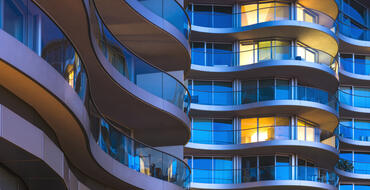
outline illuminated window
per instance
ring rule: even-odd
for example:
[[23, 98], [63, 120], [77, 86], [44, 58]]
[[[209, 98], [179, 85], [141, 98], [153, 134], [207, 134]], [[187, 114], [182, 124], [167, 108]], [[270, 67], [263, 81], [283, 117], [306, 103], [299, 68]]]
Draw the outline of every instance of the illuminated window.
[[265, 141], [273, 140], [277, 138], [280, 139], [290, 139], [290, 127], [289, 117], [261, 117], [257, 118], [249, 118], [241, 119], [241, 143], [251, 143]]
[[241, 8], [241, 26], [246, 26], [254, 24], [259, 23], [277, 20], [285, 20], [290, 18], [290, 4], [288, 3], [276, 2], [261, 2], [263, 3], [250, 4], [242, 5]]
[[314, 12], [310, 10], [305, 8], [302, 6], [298, 4], [297, 5], [297, 20], [300, 21], [315, 23], [316, 23], [316, 18], [318, 17]]
[[68, 78], [68, 82], [71, 87], [74, 88], [74, 71], [73, 70], [69, 73]]
[[297, 57], [301, 57], [299, 58], [302, 59], [308, 62], [314, 62], [318, 61], [316, 59], [318, 52], [313, 49], [301, 43], [298, 43], [297, 46]]
[[317, 141], [319, 140], [319, 136], [318, 129], [312, 124], [306, 121], [300, 120], [298, 120], [297, 123], [297, 140], [310, 141], [312, 142]]

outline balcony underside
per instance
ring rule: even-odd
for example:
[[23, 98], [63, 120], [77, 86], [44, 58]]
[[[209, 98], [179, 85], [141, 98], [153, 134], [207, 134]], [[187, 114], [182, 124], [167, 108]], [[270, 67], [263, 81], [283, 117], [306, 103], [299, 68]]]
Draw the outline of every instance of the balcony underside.
[[264, 78], [277, 76], [277, 72], [279, 77], [293, 77], [297, 79], [304, 84], [309, 84], [313, 87], [322, 89], [327, 90], [330, 92], [334, 92], [337, 90], [339, 83], [335, 72], [326, 65], [321, 65], [317, 63], [313, 63], [309, 62], [294, 60], [273, 60], [269, 61], [264, 61], [259, 63], [242, 66], [227, 67], [219, 66], [204, 66], [196, 65], [192, 64], [191, 71], [187, 77], [191, 79], [224, 80], [246, 80]]
[[351, 117], [360, 119], [361, 118], [365, 119], [369, 118], [370, 114], [370, 108], [364, 108], [356, 107], [344, 104], [340, 104], [339, 109], [340, 117]]
[[136, 0], [95, 0], [96, 5], [101, 16], [106, 25], [117, 39], [128, 48], [137, 54], [137, 55], [150, 63], [167, 71], [178, 70], [189, 70], [190, 64], [190, 46], [188, 41], [180, 31], [164, 19], [151, 12], [151, 11], [143, 6]]
[[337, 168], [335, 168], [335, 172], [339, 175], [342, 183], [348, 182], [357, 183], [355, 182], [359, 183], [363, 182], [364, 183], [368, 182], [370, 179], [370, 174], [358, 174], [341, 170]]
[[340, 79], [340, 83], [344, 85], [364, 86], [370, 86], [370, 75], [363, 75], [351, 73], [346, 71], [342, 69], [341, 68], [339, 73]]
[[370, 41], [366, 41], [354, 39], [346, 36], [340, 33], [338, 33], [338, 37], [340, 41], [340, 47], [339, 51], [342, 52], [347, 53], [366, 54], [368, 54], [370, 51]]
[[340, 144], [340, 148], [344, 150], [365, 151], [370, 151], [370, 141], [364, 141], [354, 140], [339, 136]]
[[191, 188], [195, 190], [202, 190], [206, 189], [211, 190], [229, 190], [233, 189], [244, 190], [338, 190], [335, 186], [323, 183], [307, 181], [295, 180], [268, 180], [270, 181], [251, 182], [247, 183], [235, 184], [215, 184], [191, 183]]

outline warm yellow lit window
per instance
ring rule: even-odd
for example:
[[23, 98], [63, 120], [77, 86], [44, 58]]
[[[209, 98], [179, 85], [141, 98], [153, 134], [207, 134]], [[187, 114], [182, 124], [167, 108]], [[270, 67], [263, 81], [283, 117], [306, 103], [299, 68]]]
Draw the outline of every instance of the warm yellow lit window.
[[69, 73], [68, 78], [68, 82], [71, 87], [74, 88], [74, 71], [73, 70]]
[[264, 118], [259, 118], [259, 125], [258, 129], [259, 129], [258, 141], [262, 141], [273, 140], [274, 138], [274, 132], [275, 118], [273, 117], [262, 117]]
[[314, 142], [315, 140], [315, 128], [311, 127], [306, 127], [306, 141], [310, 141]]
[[299, 56], [303, 59], [308, 62], [315, 62], [316, 60], [316, 53], [311, 49], [307, 47], [301, 46], [303, 45], [298, 45], [297, 50], [297, 56]]
[[254, 47], [255, 46], [253, 42], [240, 42], [240, 52], [239, 56], [240, 60], [240, 65], [247, 65], [252, 64], [256, 62], [256, 58], [257, 56], [256, 54], [257, 52]]
[[140, 156], [139, 158], [140, 166], [140, 172], [146, 174], [146, 175], [150, 175], [150, 168], [148, 167], [146, 167], [146, 163], [145, 158]]
[[247, 118], [241, 120], [241, 143], [249, 143], [256, 142], [258, 141], [257, 132], [257, 118]]
[[297, 140], [305, 140], [305, 135], [306, 137], [305, 130], [305, 123], [301, 121], [298, 121], [297, 128]]
[[262, 42], [258, 42], [258, 47], [259, 55], [258, 59], [259, 61], [263, 60], [267, 60], [271, 59], [271, 41], [260, 41]]
[[290, 18], [290, 9], [289, 5], [284, 3], [279, 3], [277, 1], [275, 6], [276, 8], [275, 13], [276, 11], [276, 16], [275, 20], [286, 20]]
[[315, 53], [309, 50], [306, 50], [306, 55], [305, 60], [309, 62], [315, 62]]
[[274, 19], [275, 14], [275, 10], [274, 3], [261, 3], [263, 4], [259, 4], [259, 18], [258, 22], [260, 23], [262, 22], [273, 21]]
[[257, 23], [257, 13], [258, 9], [257, 8], [257, 4], [250, 4], [248, 5], [242, 5], [241, 8], [241, 26], [245, 26], [255, 24]]
[[275, 51], [273, 55], [273, 59], [280, 60], [285, 59], [289, 57], [290, 59], [290, 41], [286, 41], [276, 40], [274, 41]]
[[289, 126], [290, 124], [289, 118], [287, 117], [276, 117], [276, 126]]
[[309, 22], [314, 23], [315, 21], [315, 16], [306, 9], [300, 5], [297, 5], [297, 20], [300, 21]]

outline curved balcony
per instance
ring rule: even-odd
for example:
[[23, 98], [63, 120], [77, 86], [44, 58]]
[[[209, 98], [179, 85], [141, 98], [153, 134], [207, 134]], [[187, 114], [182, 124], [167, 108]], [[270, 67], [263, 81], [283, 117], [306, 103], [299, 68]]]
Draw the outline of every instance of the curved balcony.
[[190, 22], [186, 12], [180, 4], [175, 0], [152, 0], [148, 1], [128, 0], [94, 0], [98, 11], [107, 27], [119, 41], [134, 52], [140, 57], [148, 61], [152, 64], [165, 70], [188, 70], [190, 65], [190, 47], [188, 42], [190, 26]]
[[[360, 86], [368, 86], [370, 79], [370, 73], [367, 68], [370, 67], [370, 63], [366, 63], [366, 59], [358, 59], [356, 58], [350, 61], [345, 58], [342, 58], [342, 54], [341, 57], [341, 62], [340, 60], [341, 65], [340, 70], [340, 74], [341, 84], [355, 85]], [[357, 56], [356, 53], [355, 56]]]
[[346, 90], [338, 90], [339, 95], [340, 109], [340, 113], [341, 117], [345, 116], [346, 117], [352, 117], [365, 118], [369, 116], [370, 112], [370, 95], [369, 97], [366, 91], [358, 92], [358, 94], [355, 94]]
[[338, 36], [341, 42], [341, 50], [344, 50], [344, 52], [353, 52], [361, 54], [365, 54], [369, 52], [370, 48], [370, 32], [369, 28], [366, 27], [364, 23], [359, 24], [349, 16], [342, 12], [341, 11], [340, 15], [337, 20], [338, 24], [337, 30]]
[[320, 190], [327, 189], [334, 190], [338, 188], [339, 178], [334, 172], [328, 170], [315, 167], [303, 166], [264, 166], [257, 168], [234, 169], [230, 170], [207, 170], [192, 168], [193, 174], [191, 186], [192, 189], [246, 189], [296, 189], [316, 189]]
[[[17, 7], [7, 5], [14, 3], [20, 4], [25, 2], [25, 12], [39, 15], [41, 25], [36, 26], [43, 28], [42, 39], [54, 39], [46, 42], [53, 45], [42, 44], [51, 49], [42, 49], [46, 58], [44, 59], [23, 44], [18, 36], [32, 36], [32, 23], [26, 23], [29, 30], [20, 30], [28, 33], [16, 33], [15, 38], [0, 29], [0, 58], [0, 84], [32, 107], [45, 121], [55, 133], [61, 148], [68, 157], [69, 161], [80, 170], [89, 175], [89, 177], [105, 185], [119, 189], [151, 189], [153, 185], [159, 189], [183, 189], [187, 184], [186, 180], [189, 170], [184, 162], [167, 154], [151, 148], [132, 139], [131, 144], [137, 148], [123, 146], [125, 142], [119, 142], [117, 148], [117, 139], [126, 140], [129, 144], [129, 140], [110, 128], [111, 133], [101, 129], [102, 138], [106, 134], [111, 135], [105, 143], [111, 143], [109, 151], [118, 150], [115, 155], [123, 156], [122, 152], [132, 150], [136, 151], [132, 158], [142, 165], [133, 164], [135, 168], [139, 168], [142, 173], [127, 167], [120, 157], [113, 157], [113, 153], [107, 154], [96, 142], [93, 135], [99, 133], [92, 133], [89, 129], [100, 129], [94, 122], [96, 118], [90, 118], [84, 104], [86, 88], [82, 86], [87, 83], [86, 76], [82, 74], [83, 68], [76, 52], [72, 51], [73, 47], [56, 26], [39, 8], [30, 1], [6, 0], [5, 13], [13, 13], [11, 8]], [[156, 173], [157, 179], [150, 174], [152, 170], [148, 168], [147, 163], [152, 164], [156, 161], [162, 163], [162, 174]], [[67, 70], [74, 74], [61, 75], [59, 71], [53, 68], [62, 69], [69, 64], [73, 64]], [[155, 154], [151, 156], [153, 162], [148, 162], [143, 156], [149, 152]], [[6, 20], [11, 17], [3, 17], [4, 21], [11, 23], [17, 23], [15, 19]], [[38, 42], [36, 38], [26, 40], [26, 42]], [[60, 42], [60, 38], [66, 40], [61, 43], [53, 43]], [[10, 27], [5, 27], [4, 31], [14, 34], [6, 30]], [[63, 43], [62, 47], [54, 45]], [[10, 132], [16, 129], [12, 126]], [[27, 17], [26, 21], [33, 21]], [[79, 75], [73, 79], [75, 73]], [[108, 128], [104, 123], [104, 129]], [[4, 130], [0, 130], [4, 136]], [[82, 100], [80, 94], [84, 95]], [[49, 62], [44, 61], [49, 58]], [[159, 161], [154, 159], [164, 159]], [[159, 172], [158, 168], [153, 168]], [[55, 160], [53, 156], [53, 165]]]
[[334, 130], [338, 123], [337, 112], [338, 108], [337, 97], [335, 93], [330, 93], [319, 89], [302, 86], [281, 86], [275, 86], [255, 88], [250, 88], [240, 91], [222, 91], [214, 92], [197, 90], [189, 88], [192, 95], [191, 111], [193, 116], [206, 116], [211, 113], [211, 115], [224, 117], [229, 116], [243, 116], [247, 115], [251, 117], [272, 114], [290, 114], [295, 113], [300, 117], [305, 118], [319, 125], [322, 129], [332, 131]]
[[370, 129], [348, 126], [341, 124], [339, 124], [335, 132], [337, 134], [338, 138], [341, 142], [340, 146], [344, 149], [359, 150], [370, 150]]
[[[188, 114], [190, 102], [190, 96], [188, 90], [181, 82], [171, 75], [145, 62], [120, 44], [105, 26], [95, 9], [94, 4], [90, 2], [90, 9], [91, 39], [96, 55], [104, 69], [114, 81], [130, 93], [127, 96], [133, 95], [138, 98], [137, 103], [130, 103], [132, 98], [126, 100], [116, 99], [117, 103], [124, 100], [123, 108], [127, 114], [127, 117], [122, 116], [122, 113], [118, 112], [104, 101], [102, 107], [103, 111], [110, 119], [127, 127], [135, 130], [135, 137], [150, 144], [161, 146], [162, 145], [181, 145], [186, 143], [190, 137], [189, 121]], [[136, 117], [145, 113], [147, 106], [138, 107], [138, 101], [144, 101], [152, 107], [157, 110], [147, 111], [145, 125], [139, 126], [137, 121], [132, 121], [132, 117]], [[163, 131], [172, 132], [171, 136], [167, 133], [165, 137], [158, 141], [159, 136], [164, 135]], [[96, 92], [105, 97], [106, 92]], [[127, 110], [128, 105], [132, 104], [132, 110]], [[158, 124], [152, 123], [157, 119]]]
[[370, 168], [370, 163], [368, 162], [361, 162], [348, 160], [344, 159], [340, 159], [335, 169], [336, 173], [340, 176], [341, 176], [341, 180], [346, 181], [365, 181], [370, 179], [370, 171], [369, 166]]
[[322, 162], [323, 163], [334, 166], [338, 158], [338, 143], [333, 133], [318, 128], [312, 127], [288, 126], [263, 126], [263, 127], [234, 130], [216, 130], [194, 129], [192, 131], [192, 137], [189, 142], [185, 147], [184, 153], [191, 155], [206, 155], [210, 154], [215, 155], [223, 155], [227, 154], [234, 155], [250, 155], [258, 152], [262, 154], [285, 153], [296, 153], [300, 155], [309, 157], [318, 163]]
[[[322, 12], [308, 8], [300, 7], [296, 8], [295, 14], [290, 13], [291, 6], [274, 6], [246, 12], [236, 13], [215, 13], [211, 14], [208, 12], [189, 12], [193, 15], [194, 19], [192, 23], [192, 40], [195, 41], [200, 40], [215, 41], [219, 40], [230, 41], [249, 39], [260, 39], [272, 37], [295, 39], [313, 48], [327, 51], [330, 55], [335, 56], [338, 51], [338, 47], [337, 38], [334, 33], [336, 23], [334, 19]], [[316, 42], [311, 39], [320, 39], [320, 43]], [[307, 14], [311, 16], [304, 16]]]
[[208, 52], [192, 50], [192, 70], [187, 77], [194, 79], [200, 79], [204, 78], [217, 80], [234, 79], [238, 79], [243, 80], [273, 76], [278, 72], [280, 77], [295, 77], [300, 81], [333, 91], [337, 90], [338, 82], [338, 63], [337, 59], [324, 51], [302, 46], [273, 46], [269, 47], [253, 48], [249, 50], [236, 52], [215, 49], [213, 52]]

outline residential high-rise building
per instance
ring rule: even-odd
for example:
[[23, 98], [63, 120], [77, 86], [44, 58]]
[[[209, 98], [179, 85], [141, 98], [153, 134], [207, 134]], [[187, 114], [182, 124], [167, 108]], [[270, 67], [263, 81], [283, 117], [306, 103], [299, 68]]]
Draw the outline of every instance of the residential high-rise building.
[[184, 150], [185, 159], [191, 168], [191, 189], [328, 189], [355, 190], [370, 189], [370, 134], [370, 87], [368, 66], [370, 58], [369, 21], [370, 2], [365, 0], [308, 0], [270, 0], [223, 1], [219, 0], [189, 0], [188, 14], [192, 24], [191, 31], [192, 63], [187, 82], [192, 99], [190, 114], [192, 121], [192, 131], [191, 138]]
[[121, 189], [176, 190], [184, 189], [209, 190], [249, 189], [254, 190], [370, 190], [370, 0], [109, 0], [0, 0], [0, 190], [51, 190]]

